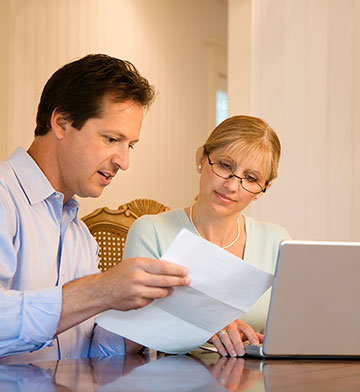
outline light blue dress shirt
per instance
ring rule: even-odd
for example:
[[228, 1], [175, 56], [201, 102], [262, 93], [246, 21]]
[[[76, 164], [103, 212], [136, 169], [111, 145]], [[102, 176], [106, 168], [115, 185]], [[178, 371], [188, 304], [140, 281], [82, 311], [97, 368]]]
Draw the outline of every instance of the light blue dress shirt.
[[[63, 206], [63, 194], [56, 192], [35, 162], [22, 148], [18, 148], [7, 161], [0, 163], [0, 352], [0, 363], [22, 362], [87, 357], [94, 324], [93, 318], [86, 321], [64, 332], [54, 339], [61, 312], [62, 296], [62, 286], [67, 282], [86, 275], [99, 272], [97, 268], [98, 258], [98, 246], [85, 225], [77, 216], [79, 205], [73, 197]], [[119, 350], [124, 351], [121, 344]]]

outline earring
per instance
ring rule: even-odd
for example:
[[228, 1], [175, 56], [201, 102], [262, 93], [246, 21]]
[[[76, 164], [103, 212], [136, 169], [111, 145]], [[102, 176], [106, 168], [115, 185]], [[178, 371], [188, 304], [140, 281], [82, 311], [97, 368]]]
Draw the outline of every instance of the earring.
[[198, 170], [201, 171], [202, 169], [202, 165], [199, 164], [198, 166]]

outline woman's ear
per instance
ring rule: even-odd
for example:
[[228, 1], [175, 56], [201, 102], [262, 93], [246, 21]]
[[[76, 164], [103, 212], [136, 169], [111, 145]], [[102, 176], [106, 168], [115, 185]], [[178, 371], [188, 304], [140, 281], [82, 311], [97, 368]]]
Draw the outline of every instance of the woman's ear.
[[[264, 193], [262, 192], [258, 194], [252, 199], [255, 201], [259, 199]], [[270, 181], [266, 187], [266, 193], [271, 186], [272, 184], [272, 181]]]
[[204, 149], [202, 146], [198, 148], [196, 152], [196, 170], [197, 170], [199, 174], [200, 172], [201, 174], [202, 170], [204, 159]]
[[58, 139], [62, 139], [65, 137], [65, 133], [68, 121], [66, 118], [65, 114], [60, 112], [55, 109], [52, 113], [50, 121], [52, 131], [53, 130], [55, 134], [55, 135]]
[[266, 193], [272, 185], [273, 181], [270, 181], [266, 187]]

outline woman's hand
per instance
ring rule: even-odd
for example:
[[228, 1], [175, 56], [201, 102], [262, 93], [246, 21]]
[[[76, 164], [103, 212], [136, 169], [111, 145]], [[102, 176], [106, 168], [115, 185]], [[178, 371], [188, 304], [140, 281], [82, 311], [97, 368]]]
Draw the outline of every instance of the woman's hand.
[[218, 334], [213, 335], [209, 341], [214, 344], [221, 356], [225, 356], [229, 355], [233, 357], [238, 356], [243, 356], [245, 352], [244, 350], [243, 341], [247, 340], [252, 344], [258, 344], [263, 342], [264, 335], [255, 332], [252, 327], [251, 327], [240, 319], [237, 319], [217, 333]]

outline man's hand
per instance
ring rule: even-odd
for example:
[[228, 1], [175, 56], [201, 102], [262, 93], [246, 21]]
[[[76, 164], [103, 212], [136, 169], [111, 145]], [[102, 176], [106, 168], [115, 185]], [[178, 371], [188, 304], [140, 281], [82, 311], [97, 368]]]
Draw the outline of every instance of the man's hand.
[[150, 303], [155, 299], [165, 297], [171, 294], [175, 286], [186, 286], [190, 284], [190, 279], [186, 268], [166, 261], [147, 258], [132, 258], [123, 261], [111, 269], [99, 274], [90, 275], [68, 283], [63, 286], [62, 295], [62, 309], [57, 331], [58, 334], [105, 310], [114, 309], [124, 311], [141, 308]]
[[174, 286], [187, 286], [191, 282], [186, 268], [175, 264], [160, 260], [155, 260], [147, 258], [130, 258], [123, 261], [113, 268], [101, 274], [103, 283], [101, 285], [103, 290], [101, 294], [104, 298], [104, 302], [108, 307], [108, 309], [115, 309], [123, 311], [140, 308], [150, 303], [155, 299], [165, 297], [171, 294]]

